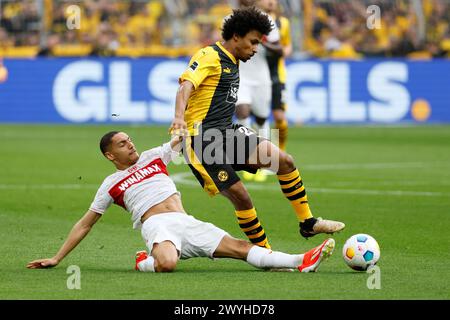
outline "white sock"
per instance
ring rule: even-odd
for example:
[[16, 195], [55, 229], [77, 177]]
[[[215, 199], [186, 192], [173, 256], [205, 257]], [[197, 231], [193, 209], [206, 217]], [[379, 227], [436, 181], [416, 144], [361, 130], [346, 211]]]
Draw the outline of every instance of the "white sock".
[[238, 119], [236, 119], [236, 121], [237, 123], [246, 127], [250, 128], [251, 124], [250, 117], [246, 117], [248, 118]]
[[140, 271], [145, 272], [155, 272], [154, 263], [154, 259], [152, 256], [148, 256], [148, 258], [138, 263], [138, 267]]
[[250, 250], [247, 257], [247, 262], [253, 266], [260, 268], [295, 268], [303, 263], [303, 254], [293, 255], [271, 250], [257, 246], [253, 246]]

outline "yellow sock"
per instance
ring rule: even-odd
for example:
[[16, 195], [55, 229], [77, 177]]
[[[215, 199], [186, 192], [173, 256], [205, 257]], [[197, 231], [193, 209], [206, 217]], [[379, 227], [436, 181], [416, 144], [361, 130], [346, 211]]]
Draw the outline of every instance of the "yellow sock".
[[256, 245], [270, 249], [271, 248], [264, 230], [259, 221], [255, 208], [250, 209], [246, 210], [235, 211], [236, 217], [237, 215], [239, 225], [241, 229], [247, 236], [252, 243]]
[[296, 168], [294, 171], [288, 174], [278, 175], [279, 182], [282, 190], [287, 199], [290, 201], [296, 213], [297, 217], [300, 222], [303, 222], [307, 219], [313, 217], [308, 204], [305, 187], [304, 186], [299, 172]]
[[275, 124], [275, 128], [279, 130], [279, 148], [284, 151], [286, 150], [286, 145], [288, 133], [288, 124], [287, 120], [283, 120], [279, 121], [276, 121]]

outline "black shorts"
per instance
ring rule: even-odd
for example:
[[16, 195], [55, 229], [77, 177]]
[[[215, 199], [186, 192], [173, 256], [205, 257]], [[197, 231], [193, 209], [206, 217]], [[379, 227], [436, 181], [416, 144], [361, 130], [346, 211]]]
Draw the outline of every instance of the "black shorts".
[[274, 110], [281, 110], [286, 111], [286, 87], [284, 83], [273, 83], [272, 86], [272, 90], [271, 109]]
[[183, 151], [184, 157], [195, 176], [205, 191], [212, 195], [219, 193], [227, 189], [240, 180], [236, 172], [242, 170], [254, 173], [258, 170], [248, 165], [248, 158], [256, 149], [262, 138], [256, 135], [254, 131], [238, 124], [233, 124], [230, 128], [220, 131], [216, 129], [212, 129], [202, 132], [198, 135], [186, 138], [183, 145]]

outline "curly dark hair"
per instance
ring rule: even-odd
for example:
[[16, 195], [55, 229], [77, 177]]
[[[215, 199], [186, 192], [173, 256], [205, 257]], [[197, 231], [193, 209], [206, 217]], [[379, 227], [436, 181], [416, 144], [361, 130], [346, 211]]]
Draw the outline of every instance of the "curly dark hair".
[[273, 26], [268, 16], [258, 9], [254, 7], [250, 7], [242, 9], [237, 9], [233, 10], [233, 14], [224, 19], [222, 31], [222, 36], [224, 40], [230, 40], [235, 33], [241, 37], [244, 37], [247, 33], [255, 29], [265, 35], [269, 34], [273, 27]]

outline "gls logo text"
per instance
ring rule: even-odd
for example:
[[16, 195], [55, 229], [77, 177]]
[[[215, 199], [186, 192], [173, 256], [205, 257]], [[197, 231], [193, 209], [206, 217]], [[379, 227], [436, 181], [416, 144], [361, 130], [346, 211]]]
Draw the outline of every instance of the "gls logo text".
[[[405, 85], [408, 81], [408, 66], [401, 62], [381, 62], [374, 65], [365, 76], [351, 83], [351, 64], [347, 62], [331, 62], [327, 65], [319, 62], [309, 61], [289, 64], [287, 89], [288, 99], [288, 118], [295, 122], [329, 122], [333, 123], [368, 122], [391, 123], [403, 119], [408, 113], [410, 109], [410, 94]], [[364, 97], [364, 101], [356, 101], [350, 97], [356, 93]]]
[[[391, 123], [402, 120], [410, 112], [411, 96], [406, 86], [408, 82], [408, 67], [406, 63], [393, 61], [377, 63], [355, 80], [351, 73], [352, 62], [334, 62], [324, 63], [312, 61], [291, 62], [288, 66], [287, 101], [289, 106], [287, 116], [292, 122], [338, 123], [361, 123], [368, 122]], [[59, 115], [70, 122], [150, 122], [168, 123], [172, 120], [179, 77], [187, 67], [187, 62], [182, 60], [166, 60], [158, 63], [150, 68], [146, 79], [134, 77], [132, 73], [132, 61], [113, 61], [106, 63], [98, 61], [85, 60], [73, 62], [65, 66], [57, 75], [53, 84], [53, 102]], [[134, 95], [141, 97], [148, 95], [149, 99], [133, 98]]]
[[[159, 63], [150, 70], [147, 80], [148, 93], [154, 98], [147, 101], [138, 101], [131, 99], [132, 85], [141, 87], [145, 84], [134, 82], [131, 70], [131, 63], [124, 61], [117, 61], [105, 64], [95, 61], [78, 61], [66, 65], [56, 76], [53, 87], [53, 99], [56, 110], [66, 120], [81, 123], [90, 121], [99, 122], [117, 121], [126, 122], [144, 122], [148, 120], [159, 122], [168, 122], [172, 120], [176, 94], [178, 87], [177, 79], [186, 68], [186, 63], [182, 61], [167, 61]], [[103, 84], [107, 81], [107, 85]]]

